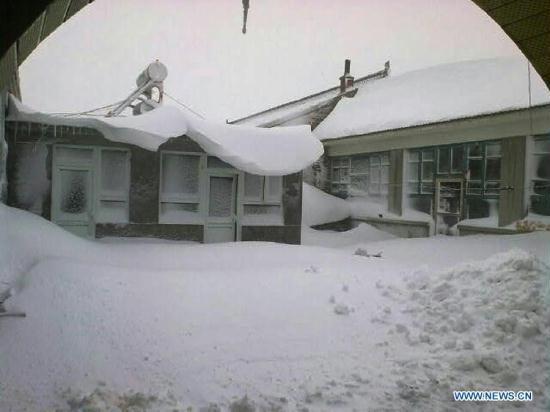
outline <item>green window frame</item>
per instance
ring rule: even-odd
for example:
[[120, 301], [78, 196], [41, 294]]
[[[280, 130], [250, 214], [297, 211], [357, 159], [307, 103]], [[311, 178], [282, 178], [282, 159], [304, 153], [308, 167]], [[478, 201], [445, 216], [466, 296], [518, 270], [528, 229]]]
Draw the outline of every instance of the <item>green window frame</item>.
[[533, 141], [534, 144], [532, 154], [533, 167], [531, 168], [530, 201], [529, 210], [533, 213], [550, 216], [550, 134], [534, 136]]

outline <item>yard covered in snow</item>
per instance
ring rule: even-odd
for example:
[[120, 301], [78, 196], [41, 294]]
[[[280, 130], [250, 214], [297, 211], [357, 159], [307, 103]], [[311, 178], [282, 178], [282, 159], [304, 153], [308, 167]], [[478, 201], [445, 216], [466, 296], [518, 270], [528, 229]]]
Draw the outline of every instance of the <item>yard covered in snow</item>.
[[[438, 237], [415, 239], [397, 239], [364, 225], [346, 233], [314, 232], [308, 229], [304, 240], [317, 245], [294, 246], [257, 242], [208, 245], [148, 242], [101, 243], [78, 239], [36, 216], [0, 205], [0, 283], [13, 289], [5, 305], [9, 311], [26, 311], [27, 318], [0, 318], [0, 411], [46, 410], [169, 410], [298, 410], [321, 411], [346, 410], [464, 410], [465, 405], [452, 402], [452, 389], [488, 389], [534, 390], [534, 403], [520, 405], [525, 410], [542, 410], [548, 406], [549, 368], [547, 349], [550, 328], [548, 251], [550, 232], [508, 236]], [[516, 409], [517, 404], [492, 402], [474, 407], [485, 410]]]

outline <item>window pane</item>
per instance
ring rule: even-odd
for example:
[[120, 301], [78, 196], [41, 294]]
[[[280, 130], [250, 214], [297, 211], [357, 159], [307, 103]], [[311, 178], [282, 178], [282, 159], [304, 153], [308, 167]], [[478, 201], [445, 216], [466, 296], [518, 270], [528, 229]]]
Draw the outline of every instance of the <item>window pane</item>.
[[245, 181], [244, 186], [245, 194], [245, 198], [251, 200], [261, 201], [262, 197], [264, 180], [263, 176], [249, 174], [245, 172]]
[[550, 153], [550, 138], [545, 138], [547, 139], [536, 139], [535, 142], [535, 152], [538, 153]]
[[439, 148], [438, 151], [438, 173], [445, 173], [443, 174], [449, 173], [450, 167], [450, 148]]
[[417, 183], [408, 183], [407, 188], [408, 186], [408, 193], [419, 193], [419, 184]]
[[467, 192], [470, 194], [475, 194], [480, 195], [481, 193], [481, 182], [479, 181], [469, 181], [468, 184]]
[[421, 185], [421, 192], [424, 193], [433, 193], [434, 189], [434, 183], [432, 182], [427, 182], [429, 183], [423, 182]]
[[369, 158], [367, 157], [355, 157], [351, 159], [351, 172], [354, 173], [368, 173], [369, 169]]
[[387, 166], [381, 166], [381, 183], [388, 183], [389, 181], [389, 166], [385, 165]]
[[128, 178], [128, 153], [124, 151], [102, 150], [101, 153], [101, 194], [116, 194], [126, 196], [128, 192], [128, 187], [129, 183]]
[[379, 167], [375, 168], [372, 167], [372, 162], [371, 164], [370, 173], [369, 178], [370, 176], [370, 182], [373, 183], [379, 183], [380, 181], [380, 169]]
[[411, 162], [415, 162], [419, 161], [420, 153], [417, 151], [409, 151], [408, 154], [408, 160]]
[[500, 158], [488, 158], [486, 162], [486, 177], [484, 177], [488, 180], [499, 180], [500, 178]]
[[335, 182], [339, 182], [340, 180], [340, 175], [339, 170], [341, 169], [333, 169], [332, 174], [332, 181]]
[[61, 147], [57, 146], [56, 149], [56, 158], [57, 162], [62, 163], [90, 163], [93, 159], [93, 149], [75, 148]]
[[409, 181], [418, 181], [419, 179], [419, 164], [417, 163], [409, 163], [408, 166], [408, 175], [407, 177]]
[[454, 146], [456, 147], [452, 147], [452, 172], [455, 173], [459, 173], [463, 171], [464, 159], [464, 147], [462, 146]]
[[368, 175], [359, 175], [357, 176], [351, 176], [350, 195], [353, 196], [366, 196], [368, 192]]
[[340, 171], [340, 180], [343, 182], [349, 182], [349, 169], [347, 168], [341, 168]]
[[471, 157], [481, 157], [482, 155], [482, 147], [480, 143], [475, 143], [473, 144], [469, 144], [468, 147], [468, 156]]
[[283, 180], [281, 176], [270, 176], [266, 178], [268, 182], [267, 186], [268, 194], [266, 192], [267, 200], [274, 201], [280, 201], [282, 194], [282, 182]]
[[434, 160], [434, 152], [432, 149], [422, 150], [422, 161], [430, 160]]
[[370, 165], [371, 169], [374, 168], [376, 168], [380, 166], [380, 157], [377, 155], [375, 155], [370, 157]]
[[87, 212], [88, 196], [88, 184], [87, 180], [89, 172], [80, 170], [62, 170], [60, 173], [60, 181], [61, 195], [60, 208], [62, 212], [72, 214], [81, 214]]
[[434, 170], [433, 162], [429, 161], [430, 162], [422, 162], [422, 181], [429, 181], [433, 180]]
[[182, 196], [198, 194], [199, 188], [199, 163], [200, 157], [191, 155], [167, 154], [163, 154], [162, 163], [162, 193], [166, 195], [178, 195]]
[[501, 156], [501, 147], [500, 143], [487, 143], [486, 146], [486, 156], [489, 157]]
[[473, 180], [481, 180], [482, 178], [482, 160], [480, 159], [476, 159], [474, 160], [470, 159], [469, 162], [470, 179]]
[[385, 165], [389, 165], [389, 156], [387, 154], [383, 154], [382, 156], [381, 154], [381, 163]]
[[233, 177], [211, 177], [210, 180], [209, 207], [209, 216], [216, 217], [227, 217], [231, 216], [233, 208]]
[[550, 179], [550, 154], [545, 155], [536, 155], [534, 161], [535, 159], [535, 177], [543, 179]]

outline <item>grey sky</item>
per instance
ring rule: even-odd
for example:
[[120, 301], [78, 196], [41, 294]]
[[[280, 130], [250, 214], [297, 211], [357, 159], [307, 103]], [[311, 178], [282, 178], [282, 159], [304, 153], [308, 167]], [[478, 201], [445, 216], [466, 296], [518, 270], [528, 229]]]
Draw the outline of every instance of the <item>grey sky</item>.
[[20, 72], [24, 102], [35, 109], [52, 112], [79, 111], [110, 103], [125, 97], [132, 90], [137, 74], [150, 62], [157, 58], [167, 65], [169, 73], [165, 88], [168, 92], [207, 117], [215, 119], [233, 119], [337, 84], [345, 58], [351, 58], [353, 75], [359, 76], [381, 69], [385, 60], [391, 60], [393, 75], [427, 66], [454, 61], [521, 54], [515, 45], [489, 17], [469, 0], [251, 0], [247, 35], [241, 34], [242, 0], [97, 0], [62, 26], [40, 45], [21, 67]]

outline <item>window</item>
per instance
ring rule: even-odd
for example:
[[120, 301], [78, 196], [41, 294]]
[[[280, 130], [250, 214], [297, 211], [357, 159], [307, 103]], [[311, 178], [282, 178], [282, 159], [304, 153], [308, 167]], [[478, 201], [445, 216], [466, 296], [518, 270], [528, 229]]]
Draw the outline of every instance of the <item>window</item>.
[[161, 177], [160, 200], [160, 216], [159, 221], [162, 223], [180, 223], [200, 220], [200, 180], [199, 176], [201, 155], [197, 154], [191, 154], [166, 152], [161, 154]]
[[389, 179], [389, 157], [386, 153], [378, 154], [364, 155], [332, 159], [331, 178], [331, 192], [336, 195], [343, 197], [351, 196], [358, 197], [372, 195], [384, 195], [388, 193]]
[[341, 195], [345, 197], [348, 193], [348, 188], [350, 180], [349, 172], [350, 168], [350, 157], [344, 157], [342, 158], [336, 158], [332, 159], [331, 178], [331, 189], [332, 193]]
[[98, 200], [99, 204], [97, 218], [99, 222], [119, 223], [128, 222], [129, 207], [130, 163], [130, 155], [127, 150], [105, 149], [100, 149], [100, 172]]
[[501, 147], [500, 142], [477, 142], [468, 144], [466, 148], [467, 152], [467, 168], [469, 175], [467, 190], [467, 195], [479, 195], [493, 197], [499, 196], [500, 190], [500, 176], [501, 154]]
[[281, 205], [283, 178], [280, 176], [262, 176], [245, 173], [244, 178], [244, 201], [243, 210], [245, 217], [244, 224], [282, 224], [282, 209]]
[[534, 140], [533, 163], [531, 179], [531, 211], [538, 214], [545, 215], [550, 215], [550, 135], [544, 136], [537, 136]]
[[434, 169], [435, 171], [434, 162], [434, 149], [426, 149], [421, 151], [421, 193], [433, 193], [434, 189]]

